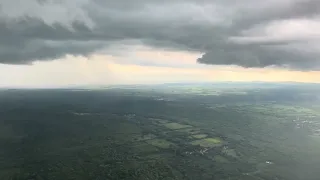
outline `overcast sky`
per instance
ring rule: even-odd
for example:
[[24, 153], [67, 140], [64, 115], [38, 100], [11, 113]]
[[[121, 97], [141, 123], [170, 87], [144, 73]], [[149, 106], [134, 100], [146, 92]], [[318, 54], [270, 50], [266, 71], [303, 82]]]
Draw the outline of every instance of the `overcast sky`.
[[73, 85], [145, 83], [211, 81], [282, 81], [320, 82], [320, 0], [267, 0], [263, 1], [251, 0], [111, 0], [0, 0], [0, 86], [36, 87], [51, 87]]

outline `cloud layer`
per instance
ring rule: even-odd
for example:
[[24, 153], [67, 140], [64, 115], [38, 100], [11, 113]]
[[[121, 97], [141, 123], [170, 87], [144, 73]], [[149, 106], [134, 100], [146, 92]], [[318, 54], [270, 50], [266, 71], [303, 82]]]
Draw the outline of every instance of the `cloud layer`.
[[157, 48], [200, 52], [205, 54], [197, 60], [200, 63], [218, 65], [237, 65], [245, 67], [257, 67], [276, 66], [294, 69], [311, 70], [320, 70], [319, 56], [320, 52], [320, 2], [316, 0], [269, 0], [265, 1], [245, 0], [234, 1], [230, 0], [165, 0], [161, 1], [151, 0], [70, 0], [66, 1], [54, 0], [2, 0], [0, 4], [0, 63], [9, 64], [28, 64], [38, 60], [50, 60], [69, 55], [82, 55], [86, 56], [100, 52], [109, 52], [110, 45], [127, 43], [142, 44]]

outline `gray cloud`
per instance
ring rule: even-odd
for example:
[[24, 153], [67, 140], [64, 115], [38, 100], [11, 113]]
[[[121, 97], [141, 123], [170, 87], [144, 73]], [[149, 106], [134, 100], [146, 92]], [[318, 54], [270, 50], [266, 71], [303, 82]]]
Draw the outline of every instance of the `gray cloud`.
[[[0, 4], [0, 63], [13, 64], [28, 64], [36, 60], [49, 60], [62, 57], [68, 54], [86, 56], [109, 47], [114, 44], [124, 41], [133, 41], [160, 48], [176, 49], [202, 52], [207, 54], [198, 59], [198, 63], [224, 65], [237, 65], [245, 67], [256, 67], [277, 66], [296, 69], [316, 69], [320, 67], [317, 59], [318, 51], [296, 51], [295, 47], [310, 46], [310, 38], [305, 39], [300, 37], [290, 36], [290, 39], [277, 39], [270, 41], [257, 38], [253, 41], [244, 41], [256, 35], [251, 29], [258, 26], [262, 29], [267, 28], [270, 23], [282, 20], [303, 18], [310, 19], [320, 16], [320, 3], [316, 0], [288, 0], [281, 2], [277, 0], [271, 0], [260, 2], [253, 0], [241, 0], [237, 1], [225, 0], [202, 0], [198, 1], [188, 0], [136, 0], [132, 1], [118, 0], [74, 0], [66, 1], [44, 0], [39, 1], [29, 0], [23, 1], [21, 7], [16, 7], [16, 0], [3, 0]], [[231, 41], [235, 37], [241, 41]]]
[[300, 51], [294, 51], [290, 48], [288, 48], [284, 45], [271, 46], [269, 45], [243, 44], [239, 45], [231, 44], [224, 44], [205, 54], [200, 58], [198, 60], [199, 63], [221, 65], [236, 65], [248, 68], [266, 67], [271, 66], [276, 66], [284, 68], [304, 70], [320, 70], [320, 61], [317, 61], [317, 53], [312, 52]]

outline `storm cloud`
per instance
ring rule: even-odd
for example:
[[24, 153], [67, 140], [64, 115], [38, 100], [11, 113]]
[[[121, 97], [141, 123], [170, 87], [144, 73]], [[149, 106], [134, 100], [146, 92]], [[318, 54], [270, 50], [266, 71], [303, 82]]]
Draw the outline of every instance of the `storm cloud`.
[[157, 48], [199, 52], [205, 54], [196, 61], [200, 63], [215, 65], [236, 65], [244, 67], [261, 67], [274, 66], [286, 68], [308, 70], [316, 70], [320, 69], [319, 57], [320, 51], [320, 4], [318, 0], [269, 0], [265, 1], [245, 0], [234, 1], [230, 0], [165, 0], [161, 1], [155, 0], [70, 0], [66, 1], [54, 0], [1, 0], [0, 5], [0, 63], [9, 64], [29, 64], [35, 61], [50, 60], [68, 55], [78, 55], [87, 56], [99, 52], [106, 52], [109, 47], [120, 42], [127, 42], [146, 45]]

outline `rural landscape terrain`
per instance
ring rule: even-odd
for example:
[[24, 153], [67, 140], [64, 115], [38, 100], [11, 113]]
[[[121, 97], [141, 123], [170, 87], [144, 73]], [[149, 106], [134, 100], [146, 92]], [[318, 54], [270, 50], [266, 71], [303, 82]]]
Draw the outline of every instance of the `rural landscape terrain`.
[[258, 83], [225, 83], [138, 85], [114, 86], [94, 88], [52, 89], [0, 89], [0, 180], [6, 180], [135, 180], [261, 180], [320, 180], [320, 84], [268, 83]]

